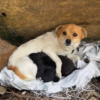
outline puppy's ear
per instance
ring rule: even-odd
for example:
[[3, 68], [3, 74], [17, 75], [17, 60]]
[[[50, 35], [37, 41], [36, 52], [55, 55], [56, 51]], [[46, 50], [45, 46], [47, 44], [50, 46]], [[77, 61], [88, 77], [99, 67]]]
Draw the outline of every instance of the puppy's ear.
[[82, 27], [83, 38], [87, 38], [87, 31], [83, 28]]
[[62, 25], [58, 26], [55, 30], [56, 35], [58, 32], [62, 27]]

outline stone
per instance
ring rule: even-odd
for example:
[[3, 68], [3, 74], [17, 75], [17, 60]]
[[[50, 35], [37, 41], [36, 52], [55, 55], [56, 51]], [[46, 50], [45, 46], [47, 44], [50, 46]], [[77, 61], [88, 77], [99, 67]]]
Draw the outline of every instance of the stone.
[[4, 88], [6, 87], [0, 86], [0, 94], [3, 95], [6, 91], [8, 89]]
[[20, 94], [25, 95], [26, 93], [26, 91], [24, 91]]
[[16, 48], [16, 46], [14, 46], [9, 43], [5, 41], [0, 38], [0, 72], [5, 66], [6, 64], [7, 66], [7, 62], [9, 58], [12, 53]]
[[99, 39], [100, 37], [100, 32], [99, 34], [100, 26], [100, 1], [98, 0], [89, 0], [66, 0], [27, 0], [0, 0], [0, 36], [5, 39], [12, 43], [12, 44], [19, 45], [29, 40], [30, 39], [42, 34], [48, 31], [50, 31], [56, 28], [58, 25], [72, 23], [80, 25], [87, 29], [88, 33], [88, 39]]

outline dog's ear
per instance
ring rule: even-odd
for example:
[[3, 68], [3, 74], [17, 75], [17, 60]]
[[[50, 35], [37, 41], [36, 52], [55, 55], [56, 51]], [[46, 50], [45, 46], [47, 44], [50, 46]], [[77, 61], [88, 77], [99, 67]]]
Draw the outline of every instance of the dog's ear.
[[87, 31], [83, 28], [82, 27], [83, 38], [86, 38], [87, 36]]
[[55, 30], [56, 35], [58, 32], [62, 27], [62, 25], [58, 26]]

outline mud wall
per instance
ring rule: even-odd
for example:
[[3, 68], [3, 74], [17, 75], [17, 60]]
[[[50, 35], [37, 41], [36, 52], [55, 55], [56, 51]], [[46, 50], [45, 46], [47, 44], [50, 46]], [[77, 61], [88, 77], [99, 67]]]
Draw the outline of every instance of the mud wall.
[[74, 23], [82, 26], [87, 29], [88, 33], [88, 39], [100, 39], [100, 31], [99, 33], [100, 27], [100, 1], [98, 0], [57, 0], [0, 0], [0, 37], [9, 41], [13, 43], [18, 45], [30, 39], [42, 34], [47, 31], [50, 31], [56, 27], [61, 24]]

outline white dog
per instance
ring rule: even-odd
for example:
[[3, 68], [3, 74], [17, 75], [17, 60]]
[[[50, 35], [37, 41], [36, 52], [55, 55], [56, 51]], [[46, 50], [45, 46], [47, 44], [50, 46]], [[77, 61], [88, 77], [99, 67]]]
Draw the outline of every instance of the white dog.
[[81, 40], [85, 37], [87, 37], [87, 33], [85, 29], [81, 27], [74, 24], [68, 24], [66, 25], [61, 25], [56, 28], [55, 31], [48, 32], [43, 35], [40, 36], [34, 39], [29, 41], [22, 45], [17, 48], [10, 57], [8, 63], [8, 69], [11, 70], [22, 79], [25, 80], [31, 79], [35, 79], [36, 77], [37, 71], [37, 67], [28, 56], [32, 53], [34, 53], [41, 52], [41, 51], [45, 53], [55, 62], [57, 67], [56, 68], [56, 73], [59, 78], [61, 78], [61, 67], [62, 63], [60, 59], [57, 55], [65, 55], [71, 58], [77, 57], [76, 56], [71, 54], [72, 50], [78, 47], [80, 43]]

